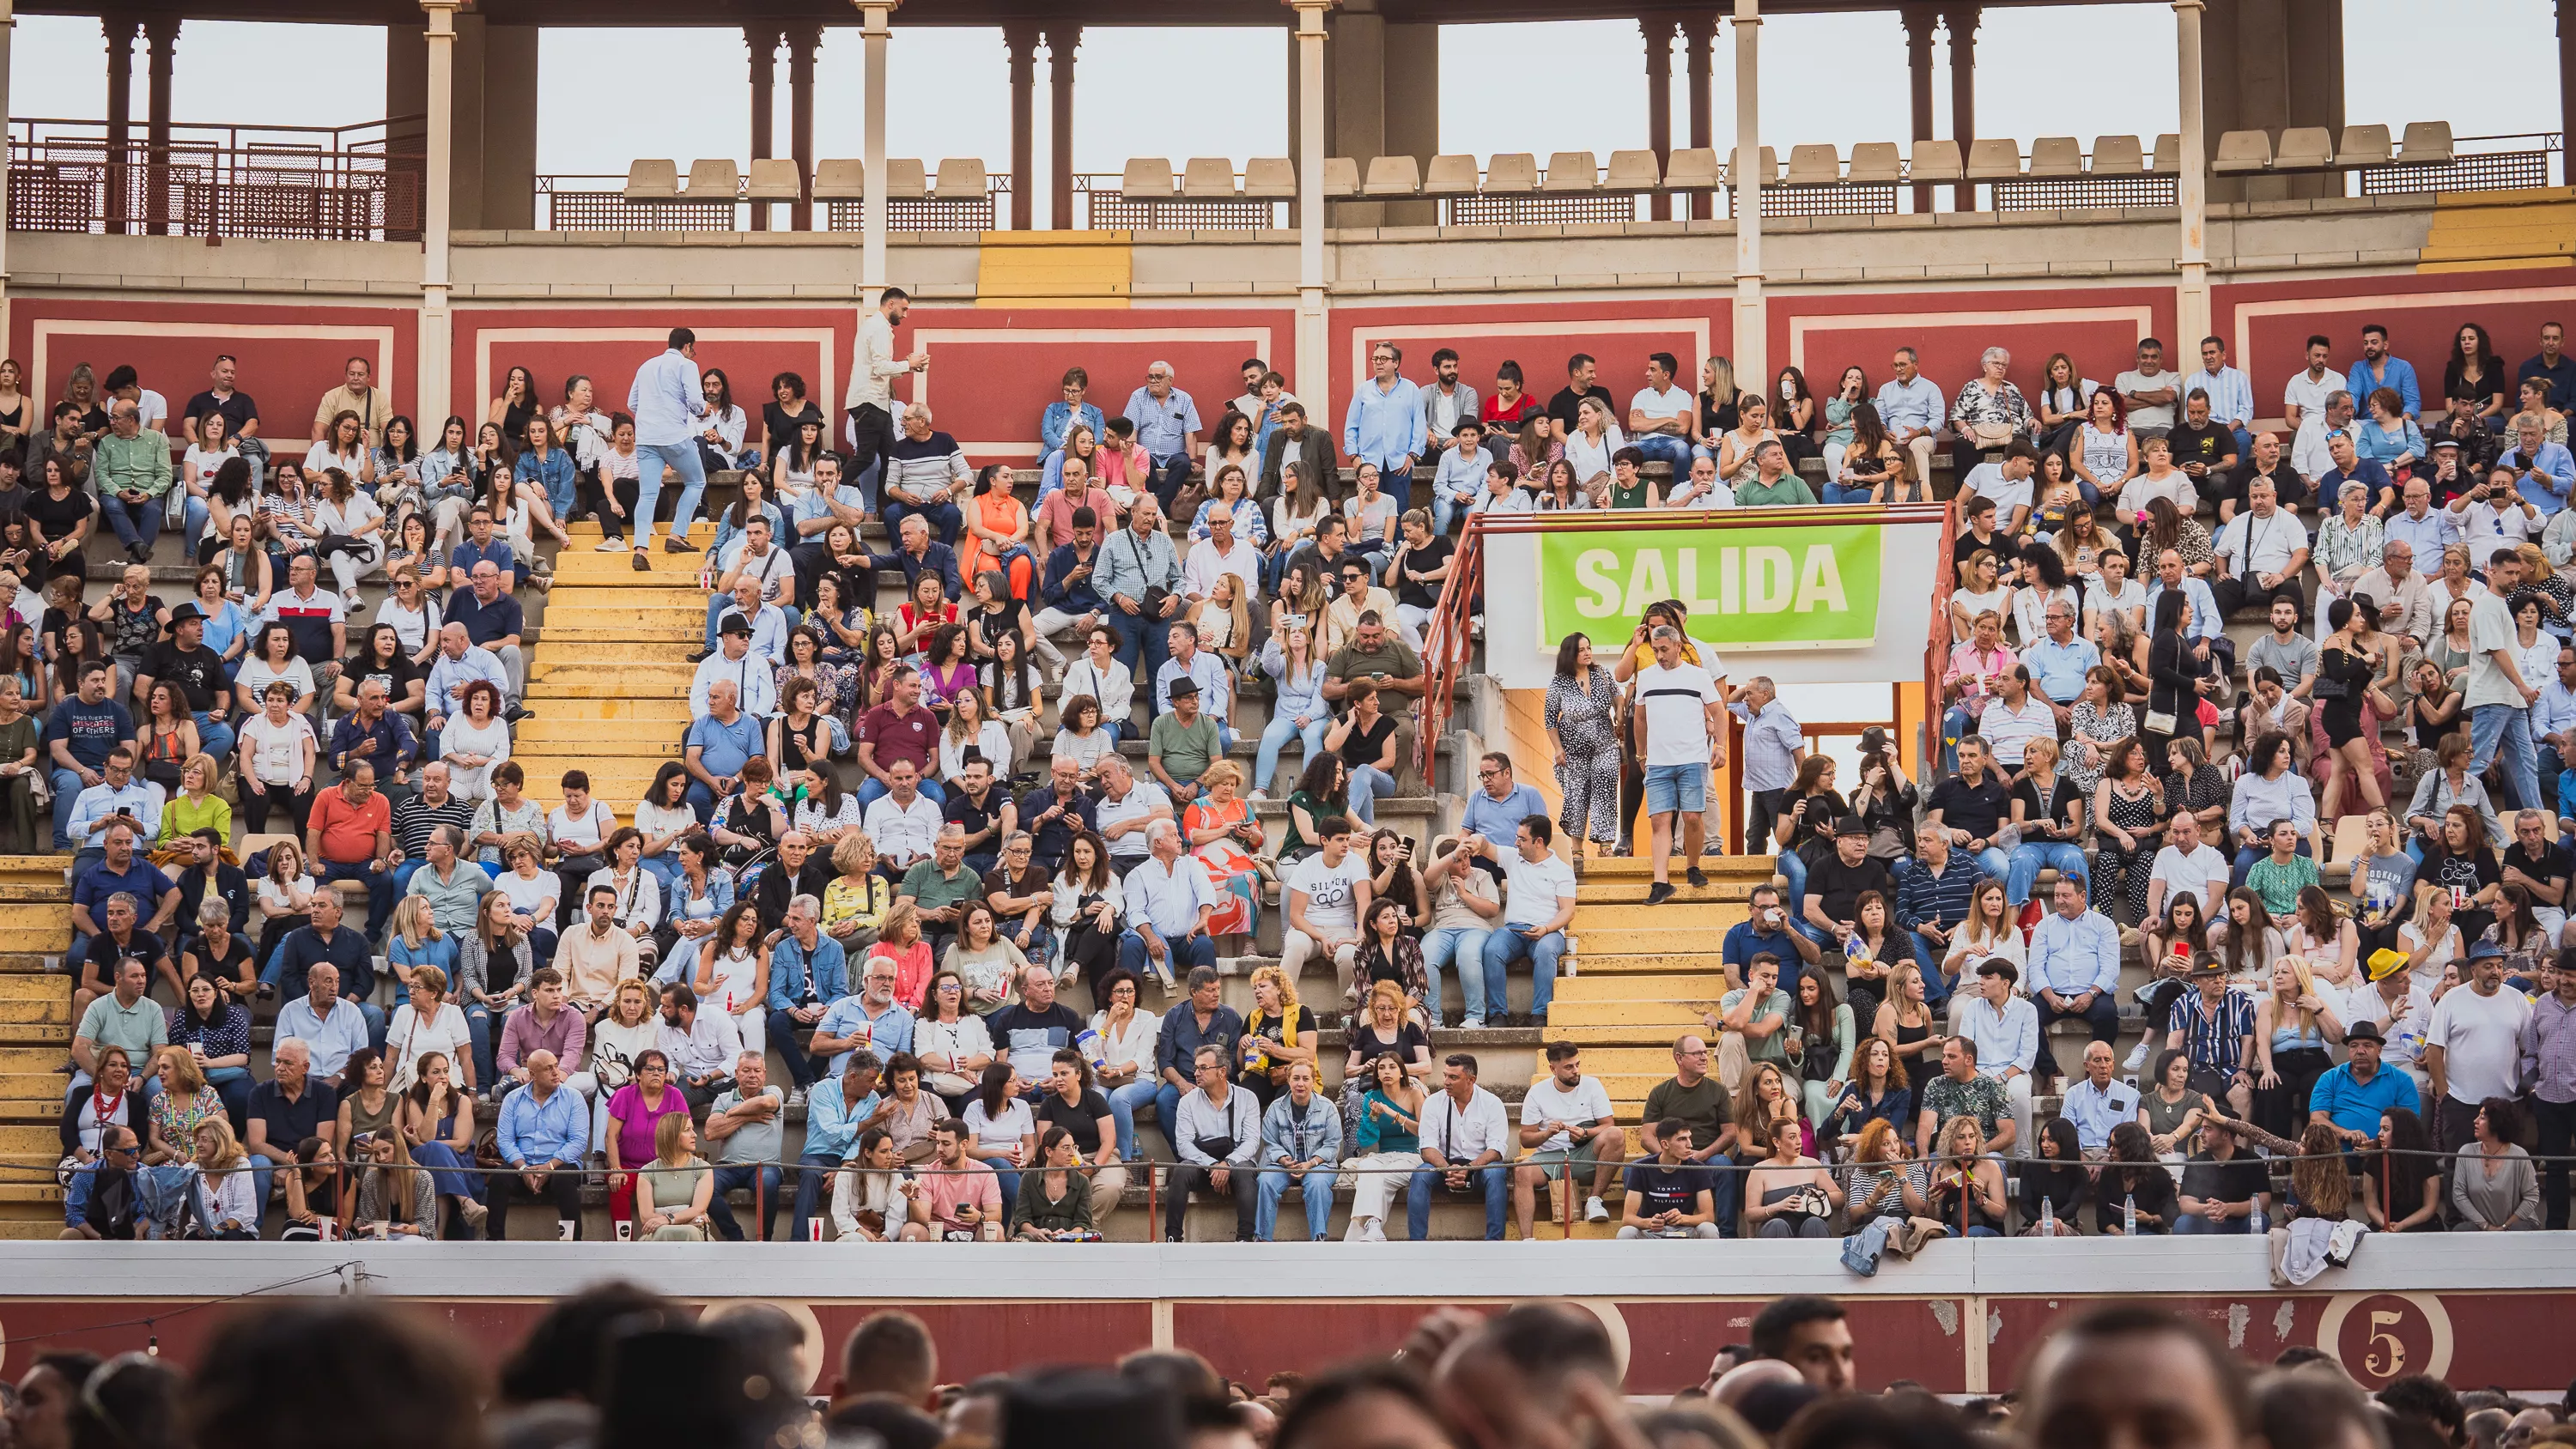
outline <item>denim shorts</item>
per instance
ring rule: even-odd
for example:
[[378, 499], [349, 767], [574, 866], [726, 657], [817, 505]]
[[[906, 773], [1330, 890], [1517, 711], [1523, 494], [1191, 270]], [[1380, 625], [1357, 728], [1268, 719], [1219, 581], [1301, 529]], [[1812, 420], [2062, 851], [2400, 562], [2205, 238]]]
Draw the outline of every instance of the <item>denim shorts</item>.
[[1648, 766], [1644, 774], [1644, 794], [1647, 812], [1652, 815], [1680, 812], [1698, 813], [1706, 809], [1707, 767], [1704, 763]]

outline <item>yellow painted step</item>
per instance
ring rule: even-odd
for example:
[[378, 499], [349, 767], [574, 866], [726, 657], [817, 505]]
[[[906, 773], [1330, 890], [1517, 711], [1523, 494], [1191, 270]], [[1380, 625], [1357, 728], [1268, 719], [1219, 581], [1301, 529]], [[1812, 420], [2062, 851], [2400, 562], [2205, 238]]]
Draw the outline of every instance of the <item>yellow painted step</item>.
[[70, 977], [63, 975], [21, 974], [0, 975], [0, 1001], [40, 1001], [61, 998], [68, 999], [71, 987]]
[[682, 639], [668, 638], [665, 633], [640, 631], [636, 626], [607, 624], [559, 626], [547, 623], [539, 644], [540, 657], [558, 661], [571, 654], [587, 669], [630, 663], [686, 663], [689, 655], [702, 647], [702, 639], [695, 635]]
[[[613, 677], [602, 678], [599, 670], [582, 671], [559, 661], [546, 673], [539, 673], [533, 665], [525, 699], [530, 710], [590, 710], [603, 703], [630, 701], [677, 705], [685, 712], [691, 681], [688, 677], [665, 681], [657, 677], [640, 681], [630, 676], [652, 666], [633, 666], [613, 671]], [[575, 717], [593, 717], [586, 713], [577, 713]]]
[[681, 737], [687, 726], [628, 721], [608, 722], [573, 717], [568, 710], [560, 716], [542, 715], [519, 723], [513, 758], [528, 760], [576, 751], [589, 756], [677, 758], [682, 752]]
[[[586, 540], [594, 544], [604, 536], [602, 526], [595, 518], [585, 518], [566, 525], [565, 532], [577, 541]], [[711, 543], [716, 534], [716, 523], [701, 516], [693, 525], [689, 535], [693, 542]], [[655, 552], [660, 553], [660, 540], [669, 534], [669, 520], [664, 520], [657, 524]]]
[[48, 1104], [57, 1109], [64, 1096], [68, 1079], [54, 1070], [60, 1064], [61, 1056], [58, 1052], [54, 1060], [37, 1072], [0, 1072], [0, 1109], [14, 1109], [29, 1103]]
[[0, 1161], [15, 1163], [38, 1159], [50, 1164], [62, 1156], [57, 1129], [53, 1126], [0, 1125]]
[[1656, 953], [1600, 953], [1578, 950], [1572, 953], [1582, 975], [1609, 974], [1679, 975], [1724, 974], [1716, 951]]
[[1560, 996], [1551, 1008], [1549, 1018], [1550, 1036], [1556, 1035], [1556, 1029], [1588, 1026], [1611, 1027], [1652, 1027], [1670, 1036], [1682, 1030], [1700, 1030], [1704, 1014], [1714, 1009], [1714, 998], [1686, 999], [1671, 1002], [1620, 1000], [1602, 1002], [1569, 1000]]
[[0, 998], [0, 1027], [41, 1026], [70, 1027], [70, 998], [66, 993], [53, 999], [37, 1000]]
[[[1711, 855], [1700, 862], [1703, 871], [1715, 882], [1734, 880], [1756, 881], [1769, 879], [1776, 872], [1776, 862], [1773, 856], [1721, 856]], [[1651, 862], [1641, 856], [1607, 858], [1587, 862], [1583, 879], [1652, 878]], [[1668, 862], [1669, 872], [1678, 886], [1689, 863], [1676, 857]]]
[[63, 1228], [59, 1212], [23, 1218], [0, 1218], [0, 1240], [22, 1241], [53, 1240], [58, 1238]]
[[1643, 976], [1617, 973], [1601, 974], [1587, 973], [1573, 977], [1560, 977], [1555, 986], [1555, 1002], [1712, 1002], [1725, 993], [1724, 977], [1716, 972], [1692, 976]]
[[[1578, 903], [1585, 906], [1626, 904], [1643, 905], [1651, 880], [1644, 876], [1603, 878], [1588, 873], [1578, 884]], [[1676, 894], [1662, 909], [1669, 910], [1687, 904], [1707, 902], [1743, 902], [1760, 882], [1748, 877], [1740, 879], [1713, 879], [1708, 887], [1694, 887], [1679, 878], [1672, 881]]]
[[1623, 925], [1587, 927], [1579, 917], [1568, 933], [1579, 940], [1578, 953], [1586, 959], [1601, 955], [1684, 954], [1696, 951], [1705, 954], [1707, 961], [1702, 970], [1715, 967], [1722, 943], [1723, 926], [1678, 924], [1643, 927]]
[[1729, 902], [1684, 903], [1675, 901], [1652, 907], [1639, 904], [1578, 904], [1570, 928], [1577, 935], [1612, 929], [1666, 932], [1676, 936], [1717, 935], [1749, 917], [1749, 905]]

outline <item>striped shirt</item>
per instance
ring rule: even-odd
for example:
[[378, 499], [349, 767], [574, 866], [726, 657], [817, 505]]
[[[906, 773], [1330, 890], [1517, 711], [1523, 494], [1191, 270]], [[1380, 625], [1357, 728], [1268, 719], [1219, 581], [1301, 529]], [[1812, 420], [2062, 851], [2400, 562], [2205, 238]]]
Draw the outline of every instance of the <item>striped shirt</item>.
[[2239, 1069], [2243, 1060], [2243, 1044], [2255, 1029], [2255, 1012], [2251, 996], [2235, 991], [2226, 992], [2214, 1017], [2203, 1009], [2201, 995], [2196, 991], [2177, 1000], [2170, 1011], [2168, 1031], [2183, 1033], [2185, 1051], [2195, 1071], [2210, 1071], [2224, 1078]]

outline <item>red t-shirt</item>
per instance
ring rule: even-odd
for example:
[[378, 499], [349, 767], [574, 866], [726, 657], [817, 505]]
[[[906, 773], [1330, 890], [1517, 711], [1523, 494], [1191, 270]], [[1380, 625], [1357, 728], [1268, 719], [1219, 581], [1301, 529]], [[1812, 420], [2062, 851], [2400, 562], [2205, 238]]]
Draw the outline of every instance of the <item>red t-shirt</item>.
[[342, 789], [335, 786], [318, 794], [307, 823], [309, 828], [318, 832], [319, 848], [322, 859], [343, 864], [361, 863], [374, 859], [377, 834], [389, 829], [390, 809], [387, 797], [381, 792], [371, 793], [363, 807], [351, 807]]
[[916, 707], [909, 715], [900, 713], [889, 704], [872, 708], [862, 719], [857, 741], [873, 745], [875, 766], [883, 772], [899, 761], [911, 761], [924, 776], [930, 774], [930, 763], [935, 753], [939, 728], [937, 717], [926, 708]]

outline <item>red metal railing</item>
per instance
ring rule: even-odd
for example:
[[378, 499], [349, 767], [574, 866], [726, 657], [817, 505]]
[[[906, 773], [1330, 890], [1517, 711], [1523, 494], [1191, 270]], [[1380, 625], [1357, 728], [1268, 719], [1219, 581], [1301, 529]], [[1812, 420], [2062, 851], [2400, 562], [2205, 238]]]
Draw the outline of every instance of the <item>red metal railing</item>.
[[337, 240], [416, 240], [420, 234], [425, 158], [419, 116], [340, 127], [173, 125], [166, 142], [157, 145], [138, 128], [112, 143], [104, 121], [14, 117], [8, 130], [8, 228], [21, 231]]

